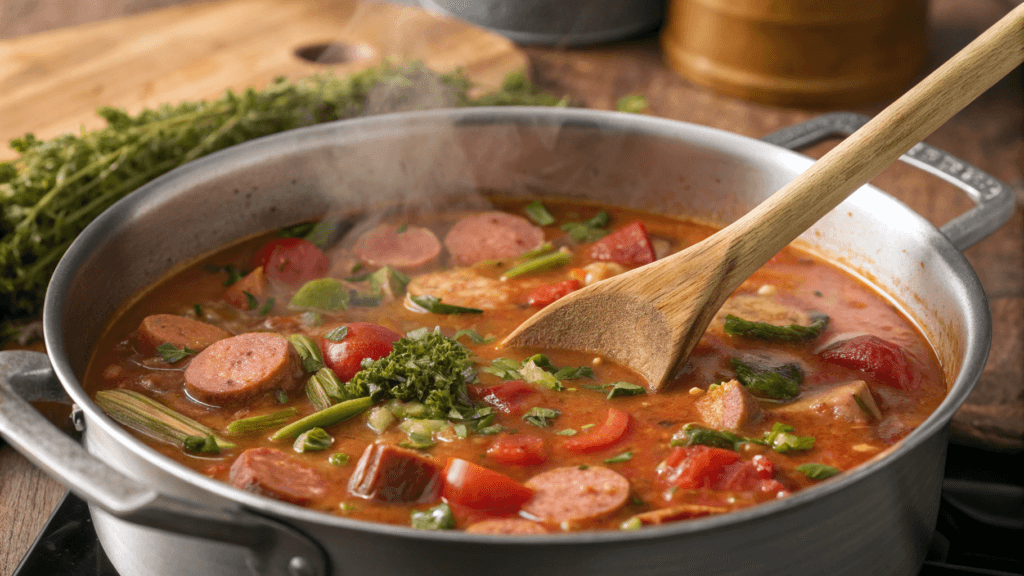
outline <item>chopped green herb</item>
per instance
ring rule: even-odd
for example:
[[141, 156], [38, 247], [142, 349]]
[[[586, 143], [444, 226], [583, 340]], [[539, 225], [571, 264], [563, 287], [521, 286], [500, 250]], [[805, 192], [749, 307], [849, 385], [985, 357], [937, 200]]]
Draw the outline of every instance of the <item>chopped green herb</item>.
[[499, 424], [495, 424], [484, 428], [478, 429], [475, 433], [482, 435], [492, 435], [497, 434], [502, 431], [503, 427]]
[[301, 323], [305, 326], [310, 327], [315, 327], [320, 326], [323, 322], [323, 316], [319, 312], [313, 311], [305, 311], [300, 316]]
[[584, 366], [578, 367], [563, 367], [554, 372], [553, 376], [560, 380], [570, 380], [582, 378], [589, 378], [593, 379], [595, 376], [593, 371], [590, 367]]
[[448, 414], [453, 408], [468, 409], [473, 405], [465, 385], [473, 373], [473, 364], [470, 351], [453, 339], [444, 336], [437, 327], [433, 332], [422, 332], [401, 338], [394, 343], [391, 354], [377, 360], [363, 362], [362, 369], [342, 388], [345, 398], [354, 398], [368, 395], [375, 401], [394, 398], [405, 401], [415, 400], [423, 403], [432, 411], [441, 415]]
[[429, 295], [421, 295], [419, 296], [411, 296], [410, 300], [428, 312], [439, 314], [482, 314], [483, 310], [452, 305], [442, 303], [440, 298]]
[[402, 234], [407, 231], [408, 225], [406, 224], [401, 224], [396, 230], [396, 234]]
[[739, 382], [755, 395], [776, 399], [792, 399], [800, 394], [800, 385], [803, 380], [803, 372], [798, 364], [786, 364], [778, 366], [761, 366], [746, 363], [737, 358], [731, 358], [731, 364], [736, 373]]
[[326, 334], [324, 336], [325, 339], [331, 342], [338, 343], [342, 342], [348, 335], [348, 326], [341, 326], [330, 331]]
[[261, 306], [259, 308], [258, 313], [263, 316], [267, 315], [273, 310], [275, 303], [275, 298], [271, 297]]
[[351, 275], [352, 274], [356, 274], [357, 273], [364, 268], [363, 264], [358, 262], [352, 266], [350, 270]]
[[278, 403], [282, 404], [286, 404], [288, 401], [288, 397], [287, 393], [283, 390], [279, 390], [275, 392], [275, 396]]
[[621, 112], [636, 113], [641, 113], [648, 109], [648, 102], [646, 98], [643, 94], [635, 93], [624, 96], [616, 101], [616, 110]]
[[763, 441], [739, 436], [727, 431], [722, 431], [705, 428], [693, 423], [686, 425], [672, 437], [670, 444], [674, 446], [683, 446], [702, 445], [738, 451], [741, 444], [750, 443], [764, 444]]
[[161, 359], [170, 364], [175, 363], [192, 354], [196, 354], [196, 351], [185, 346], [180, 349], [169, 343], [164, 343], [157, 346], [156, 350]]
[[320, 348], [312, 339], [305, 335], [301, 334], [293, 334], [287, 337], [297, 353], [304, 371], [309, 373], [313, 373], [318, 371], [324, 367], [324, 360]]
[[525, 260], [529, 260], [546, 254], [554, 250], [554, 245], [550, 242], [545, 242], [540, 245], [522, 254], [518, 259]]
[[511, 268], [503, 273], [503, 278], [511, 278], [548, 270], [569, 264], [572, 259], [571, 255], [561, 251], [557, 251], [541, 256], [529, 260]]
[[453, 425], [453, 429], [459, 439], [464, 439], [468, 437], [468, 429], [466, 424], [462, 423], [458, 423]]
[[833, 467], [818, 463], [808, 463], [796, 467], [796, 470], [802, 473], [809, 478], [815, 480], [821, 480], [838, 474], [841, 471]]
[[634, 516], [624, 521], [620, 525], [620, 530], [637, 530], [643, 527], [643, 523], [639, 517]]
[[585, 424], [580, 427], [583, 431], [587, 430], [595, 426], [595, 424]]
[[366, 280], [369, 284], [369, 296], [382, 297], [386, 292], [392, 296], [398, 297], [405, 293], [407, 286], [411, 280], [408, 276], [403, 273], [388, 266], [384, 266], [368, 276]]
[[533, 407], [525, 413], [522, 419], [527, 422], [537, 427], [546, 428], [550, 425], [552, 421], [560, 415], [559, 411], [553, 409], [540, 407]]
[[225, 430], [228, 435], [237, 436], [248, 436], [262, 433], [278, 427], [297, 415], [298, 411], [295, 407], [290, 407], [272, 414], [249, 417], [233, 421], [227, 426]]
[[629, 396], [646, 394], [646, 389], [642, 386], [622, 381], [609, 384], [610, 389], [607, 396], [607, 400], [617, 396]]
[[247, 291], [243, 291], [247, 301], [247, 310], [251, 310], [255, 309], [259, 307], [259, 302], [257, 298], [252, 294]]
[[815, 290], [814, 293], [815, 296], [819, 297], [823, 297], [823, 293], [821, 291]]
[[341, 281], [331, 278], [323, 278], [306, 282], [295, 294], [289, 303], [290, 308], [311, 308], [334, 311], [347, 309], [350, 301], [350, 295]]
[[610, 464], [626, 462], [632, 459], [633, 455], [633, 451], [628, 451], [610, 458], [604, 460], [604, 463]]
[[556, 221], [553, 216], [552, 216], [540, 201], [534, 201], [524, 207], [524, 211], [530, 220], [539, 226], [547, 226], [552, 224]]
[[347, 454], [342, 452], [338, 452], [331, 455], [328, 460], [330, 464], [337, 466], [344, 466], [348, 464], [350, 460], [350, 456]]
[[819, 313], [811, 313], [812, 322], [808, 327], [795, 324], [781, 326], [760, 322], [747, 321], [731, 314], [726, 316], [724, 329], [727, 334], [738, 336], [749, 337], [772, 341], [793, 342], [807, 341], [815, 338], [827, 329], [829, 322], [829, 316]]
[[230, 286], [242, 279], [244, 275], [241, 271], [235, 268], [231, 263], [220, 268], [220, 270], [224, 271], [228, 276], [224, 282], [224, 286]]
[[442, 503], [423, 511], [415, 511], [411, 512], [410, 526], [416, 529], [429, 530], [446, 530], [455, 528], [455, 521], [454, 516], [448, 504]]
[[325, 450], [333, 444], [334, 440], [326, 431], [319, 427], [315, 427], [304, 432], [298, 436], [293, 444], [293, 449], [299, 453]]
[[569, 428], [561, 430], [560, 430], [555, 433], [561, 435], [566, 436], [573, 436], [577, 434], [577, 430]]
[[197, 317], [197, 318], [202, 319], [204, 316], [204, 310], [200, 304], [194, 304], [193, 309]]
[[211, 433], [204, 435], [196, 435], [184, 437], [183, 446], [186, 451], [198, 453], [219, 453], [220, 449], [215, 438]]
[[560, 229], [569, 233], [575, 241], [579, 243], [596, 241], [604, 237], [608, 232], [602, 228], [607, 226], [610, 221], [609, 215], [604, 212], [600, 212], [590, 219], [582, 223], [574, 222], [563, 224]]
[[814, 448], [815, 438], [812, 436], [806, 436], [802, 437], [794, 434], [795, 428], [791, 426], [776, 422], [773, 426], [770, 432], [766, 432], [764, 436], [764, 441], [773, 449], [778, 452], [783, 453], [793, 450], [808, 450]]
[[582, 464], [577, 466], [577, 469], [582, 471], [585, 470], [589, 469], [589, 466], [586, 464]]
[[341, 383], [332, 369], [327, 367], [323, 367], [311, 375], [306, 384], [306, 394], [311, 403], [318, 411], [326, 409], [333, 405], [334, 403], [343, 399], [343, 395], [341, 391]]
[[523, 379], [531, 383], [538, 383], [550, 389], [560, 391], [565, 387], [554, 376], [537, 365], [533, 359], [529, 359], [517, 370]]
[[456, 332], [452, 339], [458, 340], [460, 337], [465, 336], [469, 337], [472, 342], [476, 344], [481, 344], [493, 342], [496, 338], [490, 335], [486, 337], [481, 336], [475, 329], [463, 329]]

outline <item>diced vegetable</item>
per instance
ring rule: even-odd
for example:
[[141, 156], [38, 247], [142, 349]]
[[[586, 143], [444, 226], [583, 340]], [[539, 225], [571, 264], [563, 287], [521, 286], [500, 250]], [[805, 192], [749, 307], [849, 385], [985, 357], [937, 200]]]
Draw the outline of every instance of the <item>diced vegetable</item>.
[[663, 464], [659, 466], [659, 475], [666, 484], [688, 489], [693, 489], [705, 487], [710, 488], [717, 482], [726, 466], [740, 461], [740, 456], [735, 452], [731, 450], [700, 445], [675, 448]]
[[799, 466], [795, 469], [809, 478], [815, 480], [821, 480], [836, 475], [841, 471], [836, 468], [818, 463], [808, 463]]
[[566, 252], [558, 251], [529, 260], [509, 269], [503, 274], [503, 278], [512, 278], [544, 271], [566, 265], [571, 262], [572, 256]]
[[599, 212], [592, 218], [582, 223], [574, 222], [567, 223], [562, 225], [561, 229], [569, 233], [575, 241], [579, 243], [596, 241], [604, 237], [608, 232], [602, 229], [607, 226], [610, 221], [610, 216], [604, 212]]
[[307, 397], [316, 410], [324, 410], [342, 399], [341, 384], [334, 372], [329, 368], [324, 367], [319, 370], [310, 377], [305, 388]]
[[230, 305], [241, 310], [252, 310], [258, 307], [260, 299], [264, 297], [268, 291], [267, 281], [264, 276], [263, 267], [257, 267], [252, 272], [233, 283], [225, 290], [224, 299]]
[[328, 460], [332, 465], [339, 466], [344, 466], [348, 464], [350, 460], [350, 457], [347, 453], [338, 452], [331, 455]]
[[556, 221], [553, 216], [552, 216], [540, 201], [534, 201], [524, 207], [524, 211], [529, 219], [539, 226], [547, 226], [552, 224]]
[[542, 428], [546, 428], [550, 426], [552, 421], [560, 415], [559, 411], [553, 409], [540, 407], [534, 407], [529, 410], [523, 415], [522, 419], [527, 422], [535, 426]]
[[373, 402], [368, 396], [345, 401], [334, 405], [326, 409], [314, 413], [278, 430], [270, 439], [276, 441], [294, 438], [306, 431], [315, 428], [326, 428], [357, 415], [372, 406]]
[[730, 361], [740, 383], [755, 395], [776, 399], [788, 399], [796, 397], [800, 392], [800, 385], [803, 380], [803, 372], [797, 364], [786, 364], [779, 366], [766, 367], [744, 362], [737, 358], [732, 358]]
[[483, 313], [483, 309], [472, 308], [453, 305], [442, 303], [440, 298], [430, 295], [421, 295], [417, 296], [410, 296], [409, 299], [414, 303], [428, 312], [438, 314], [479, 314]]
[[326, 431], [319, 427], [315, 427], [300, 434], [296, 439], [293, 445], [293, 449], [297, 452], [303, 452], [320, 451], [325, 450], [333, 444], [334, 440]]
[[307, 372], [312, 373], [316, 372], [324, 367], [323, 357], [320, 349], [312, 339], [302, 334], [292, 334], [287, 338], [297, 353], [303, 368]]
[[603, 462], [607, 464], [621, 463], [626, 462], [632, 459], [633, 455], [633, 451], [628, 451], [604, 460]]
[[502, 464], [515, 465], [531, 465], [540, 464], [546, 461], [547, 455], [542, 438], [528, 434], [517, 434], [513, 435], [501, 434], [496, 438], [487, 451], [487, 457]]
[[367, 417], [367, 425], [378, 434], [381, 434], [389, 428], [395, 421], [395, 417], [391, 411], [385, 406], [375, 406], [369, 413]]
[[538, 308], [543, 308], [563, 297], [579, 289], [581, 285], [578, 280], [573, 278], [558, 283], [542, 286], [533, 291], [527, 298], [527, 303], [531, 306]]
[[331, 311], [348, 309], [350, 301], [350, 294], [341, 281], [331, 278], [323, 278], [318, 280], [313, 280], [306, 283], [297, 291], [289, 302], [289, 306], [294, 309], [311, 308]]
[[911, 365], [902, 349], [897, 345], [872, 335], [862, 335], [838, 343], [826, 349], [819, 354], [823, 360], [837, 365], [867, 373], [883, 384], [897, 389], [910, 391], [915, 390], [920, 386], [921, 379]]
[[731, 335], [756, 338], [770, 341], [791, 342], [801, 342], [814, 339], [826, 330], [829, 324], [829, 316], [822, 314], [816, 313], [811, 315], [812, 322], [808, 327], [795, 324], [783, 326], [777, 326], [769, 323], [748, 321], [731, 314], [726, 316], [724, 328], [726, 333]]
[[692, 423], [686, 425], [672, 437], [671, 446], [682, 447], [700, 445], [737, 451], [743, 443], [764, 443], [763, 441], [742, 437], [727, 431], [712, 430]]
[[628, 413], [614, 408], [609, 408], [606, 419], [602, 425], [585, 433], [568, 439], [561, 445], [568, 451], [580, 453], [589, 453], [607, 448], [619, 442], [625, 435], [629, 427], [630, 417]]
[[636, 220], [597, 241], [591, 248], [591, 258], [596, 261], [606, 261], [615, 262], [627, 266], [634, 266], [647, 264], [652, 262], [656, 259], [656, 255], [642, 221]]
[[539, 392], [521, 380], [511, 380], [488, 387], [472, 389], [472, 394], [476, 397], [506, 413], [517, 412], [528, 399]]
[[451, 509], [445, 502], [423, 511], [415, 511], [411, 512], [410, 524], [412, 528], [427, 530], [442, 530], [453, 529], [455, 526], [455, 520]]
[[345, 336], [338, 341], [331, 340], [325, 336], [319, 339], [317, 343], [322, 354], [324, 364], [333, 371], [341, 382], [350, 381], [362, 368], [363, 361], [378, 360], [387, 356], [392, 352], [395, 342], [402, 338], [400, 334], [377, 324], [358, 322], [354, 322], [329, 331], [328, 335], [334, 334], [336, 338], [341, 327], [346, 329]]
[[812, 436], [798, 436], [794, 434], [795, 428], [791, 426], [776, 422], [773, 426], [770, 432], [766, 432], [764, 440], [767, 444], [777, 452], [784, 453], [793, 450], [808, 450], [814, 448], [815, 438]]
[[532, 497], [533, 490], [502, 474], [459, 458], [451, 458], [444, 469], [442, 495], [447, 502], [477, 510], [484, 510], [494, 513], [512, 513], [518, 511], [522, 505]]

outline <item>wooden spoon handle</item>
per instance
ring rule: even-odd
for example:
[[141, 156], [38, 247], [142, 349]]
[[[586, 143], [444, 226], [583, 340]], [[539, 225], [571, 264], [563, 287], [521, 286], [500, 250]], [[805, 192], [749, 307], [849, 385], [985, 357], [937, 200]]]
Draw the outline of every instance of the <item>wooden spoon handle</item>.
[[724, 240], [731, 243], [727, 251], [738, 256], [723, 283], [730, 292], [775, 254], [838, 204], [985, 91], [1024, 60], [1024, 5], [1020, 5], [953, 57], [783, 188], [723, 231]]

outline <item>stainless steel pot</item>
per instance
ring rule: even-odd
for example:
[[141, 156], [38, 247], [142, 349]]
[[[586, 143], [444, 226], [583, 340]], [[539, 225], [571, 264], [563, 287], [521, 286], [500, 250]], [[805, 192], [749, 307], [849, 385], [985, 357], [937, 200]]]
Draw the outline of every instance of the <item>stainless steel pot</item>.
[[[89, 503], [103, 548], [122, 574], [544, 574], [914, 574], [920, 567], [935, 523], [950, 419], [980, 377], [991, 339], [990, 313], [982, 287], [960, 251], [1000, 227], [1014, 209], [1011, 194], [994, 179], [928, 146], [918, 145], [903, 159], [938, 174], [966, 191], [978, 205], [940, 230], [883, 192], [866, 185], [802, 236], [801, 241], [870, 278], [915, 319], [936, 348], [951, 389], [937, 411], [895, 448], [862, 466], [785, 499], [730, 514], [634, 531], [509, 537], [426, 531], [350, 520], [259, 497], [205, 477], [149, 449], [104, 415], [77, 382], [108, 317], [125, 301], [175, 266], [241, 237], [320, 216], [332, 209], [356, 209], [422, 197], [440, 209], [485, 188], [516, 194], [547, 193], [729, 223], [813, 163], [788, 149], [854, 130], [865, 119], [847, 114], [826, 116], [758, 140], [712, 129], [649, 117], [584, 110], [505, 108], [450, 110], [390, 115], [322, 125], [261, 139], [198, 160], [148, 184], [104, 213], [81, 234], [59, 265], [45, 298], [44, 327], [48, 355], [15, 351], [0, 356], [0, 432], [15, 447]], [[26, 401], [61, 394], [61, 384], [85, 422], [84, 448], [46, 422]]]

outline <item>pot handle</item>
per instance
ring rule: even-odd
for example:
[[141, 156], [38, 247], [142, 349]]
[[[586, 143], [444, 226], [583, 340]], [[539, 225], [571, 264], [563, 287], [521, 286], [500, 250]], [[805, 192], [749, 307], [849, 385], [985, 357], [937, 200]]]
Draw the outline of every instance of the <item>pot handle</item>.
[[[1012, 216], [1015, 206], [1015, 197], [1006, 186], [992, 176], [945, 152], [921, 141], [899, 159], [904, 162], [937, 176], [963, 190], [976, 203], [975, 207], [941, 226], [940, 230], [956, 248], [962, 251], [986, 237], [1001, 226]], [[760, 140], [794, 150], [804, 148], [835, 136], [849, 136], [871, 119], [858, 113], [839, 112], [820, 116], [766, 135]]]
[[328, 561], [324, 552], [314, 541], [297, 530], [275, 520], [245, 509], [210, 508], [160, 494], [109, 467], [90, 454], [79, 444], [48, 421], [24, 399], [42, 389], [56, 390], [62, 389], [45, 353], [23, 351], [0, 351], [0, 434], [19, 452], [78, 496], [118, 518], [138, 525], [249, 548], [251, 566], [257, 574], [279, 576], [319, 576], [328, 574]]

